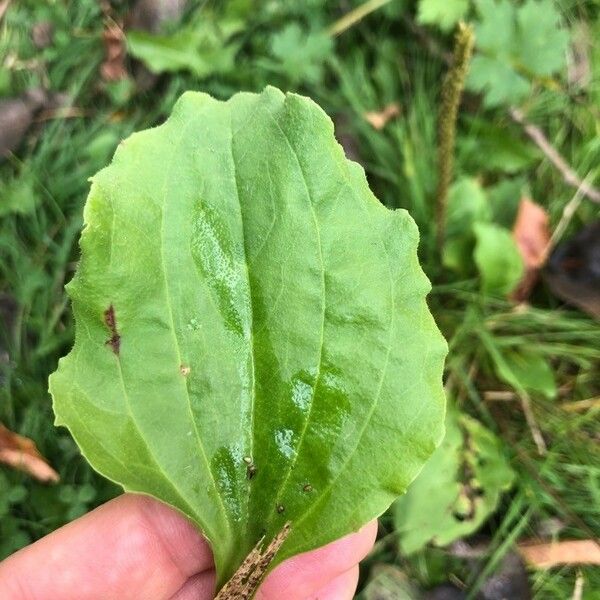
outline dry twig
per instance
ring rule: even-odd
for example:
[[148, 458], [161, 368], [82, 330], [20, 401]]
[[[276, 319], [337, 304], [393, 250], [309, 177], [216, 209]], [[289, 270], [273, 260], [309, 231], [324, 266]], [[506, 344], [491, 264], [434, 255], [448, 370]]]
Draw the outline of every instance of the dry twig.
[[582, 180], [555, 148], [554, 148], [540, 128], [528, 122], [520, 109], [514, 107], [509, 110], [510, 117], [517, 123], [522, 126], [525, 132], [530, 138], [540, 149], [548, 159], [560, 173], [563, 179], [568, 185], [577, 189], [585, 196], [594, 202], [600, 204], [600, 190], [588, 183]]
[[367, 1], [345, 14], [328, 28], [327, 33], [332, 37], [336, 37], [344, 32], [360, 21], [369, 14], [380, 8], [391, 1], [389, 0], [367, 0]]
[[518, 396], [521, 402], [524, 414], [539, 455], [544, 457], [547, 453], [547, 447], [544, 439], [533, 412], [529, 396], [524, 392], [520, 392]]

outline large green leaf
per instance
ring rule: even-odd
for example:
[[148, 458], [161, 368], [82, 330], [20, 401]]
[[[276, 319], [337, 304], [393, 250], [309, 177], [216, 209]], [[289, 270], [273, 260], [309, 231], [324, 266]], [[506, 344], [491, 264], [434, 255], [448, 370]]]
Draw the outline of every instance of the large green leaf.
[[68, 427], [92, 466], [127, 490], [148, 493], [180, 509], [200, 527], [213, 546], [220, 584], [227, 580], [263, 534], [268, 542], [290, 521], [292, 529], [277, 560], [321, 545], [358, 528], [381, 513], [407, 488], [442, 437], [444, 406], [441, 376], [446, 346], [425, 304], [430, 286], [417, 261], [418, 230], [405, 210], [386, 210], [370, 192], [362, 168], [347, 160], [334, 138], [332, 121], [310, 99], [268, 88], [261, 95], [242, 93], [223, 103], [201, 93], [185, 93], [164, 125], [134, 135], [122, 143], [111, 166], [96, 174], [85, 209], [81, 264], [69, 289], [77, 324], [75, 346], [49, 380], [58, 422]]

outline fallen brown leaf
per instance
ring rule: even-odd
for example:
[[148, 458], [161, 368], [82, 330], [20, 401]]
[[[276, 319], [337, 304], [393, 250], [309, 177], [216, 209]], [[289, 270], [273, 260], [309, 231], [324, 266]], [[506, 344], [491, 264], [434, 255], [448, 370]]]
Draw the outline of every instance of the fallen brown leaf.
[[381, 130], [389, 121], [400, 114], [400, 109], [399, 105], [395, 103], [391, 103], [385, 107], [380, 111], [372, 111], [364, 113], [364, 119], [377, 130]]
[[30, 439], [13, 432], [0, 423], [0, 462], [16, 469], [22, 470], [41, 482], [51, 482], [55, 483], [59, 481], [59, 475], [46, 461], [37, 448], [34, 442]]
[[560, 565], [585, 564], [589, 564], [600, 565], [600, 545], [594, 540], [583, 540], [543, 543], [537, 544], [519, 544], [519, 550], [527, 563], [536, 568], [545, 569]]
[[156, 34], [160, 33], [165, 23], [178, 21], [185, 11], [188, 1], [186, 0], [137, 0], [129, 13], [127, 20], [127, 25], [128, 29], [132, 29], [141, 30]]
[[522, 258], [525, 268], [523, 276], [518, 286], [512, 294], [512, 299], [518, 302], [522, 302], [528, 298], [538, 278], [539, 271], [545, 262], [550, 241], [549, 218], [547, 212], [539, 205], [525, 197], [521, 199], [515, 223], [513, 227], [513, 236]]
[[2, 0], [0, 3], [0, 20], [1, 20], [8, 8], [10, 4], [11, 0]]
[[43, 49], [51, 45], [53, 41], [54, 29], [52, 22], [48, 21], [41, 21], [33, 24], [31, 31], [31, 37], [34, 44], [38, 49]]
[[36, 114], [44, 105], [47, 100], [47, 95], [45, 91], [40, 88], [34, 88], [17, 97], [11, 98], [7, 98], [0, 100], [0, 159], [7, 156], [18, 148], [31, 125]]
[[111, 19], [107, 21], [103, 34], [103, 39], [105, 51], [105, 58], [101, 66], [101, 75], [104, 80], [110, 82], [120, 81], [126, 78], [128, 74], [125, 66], [126, 48], [125, 34], [120, 24]]

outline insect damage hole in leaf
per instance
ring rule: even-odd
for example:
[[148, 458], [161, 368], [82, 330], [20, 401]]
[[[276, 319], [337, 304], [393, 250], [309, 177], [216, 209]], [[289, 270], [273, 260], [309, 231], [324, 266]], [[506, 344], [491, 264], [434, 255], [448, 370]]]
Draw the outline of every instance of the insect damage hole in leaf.
[[[268, 548], [288, 522], [291, 528], [269, 568], [288, 557], [321, 546], [359, 528], [382, 513], [406, 489], [440, 441], [443, 432], [444, 400], [441, 379], [446, 346], [425, 304], [430, 285], [417, 261], [418, 231], [406, 210], [388, 210], [371, 194], [362, 167], [346, 159], [334, 136], [332, 122], [312, 100], [269, 87], [261, 94], [239, 93], [225, 103], [200, 93], [185, 93], [164, 125], [132, 135], [117, 151], [111, 165], [95, 175], [84, 212], [80, 265], [68, 288], [76, 321], [75, 346], [50, 379], [57, 424], [66, 425], [94, 468], [129, 491], [149, 494], [179, 509], [198, 526], [213, 546], [219, 590], [233, 576], [260, 541]], [[118, 339], [118, 359], [104, 350], [107, 329]]]

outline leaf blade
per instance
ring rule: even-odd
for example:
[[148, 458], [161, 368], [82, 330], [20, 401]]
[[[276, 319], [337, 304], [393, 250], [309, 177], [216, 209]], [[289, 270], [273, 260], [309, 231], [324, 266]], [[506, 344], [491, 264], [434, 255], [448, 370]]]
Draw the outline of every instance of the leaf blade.
[[361, 167], [348, 161], [334, 139], [331, 120], [310, 100], [268, 87], [262, 94], [238, 94], [225, 103], [197, 93], [184, 94], [165, 125], [130, 137], [118, 150], [112, 165], [95, 176], [86, 208], [81, 263], [70, 291], [77, 322], [76, 345], [50, 380], [58, 421], [67, 424], [93, 466], [128, 489], [149, 493], [175, 506], [194, 520], [213, 544], [221, 586], [260, 538], [273, 539], [288, 520], [293, 526], [277, 560], [331, 541], [381, 514], [412, 480], [441, 437], [444, 406], [441, 375], [446, 347], [423, 300], [431, 286], [417, 263], [417, 229], [405, 211], [388, 211], [371, 194]]

